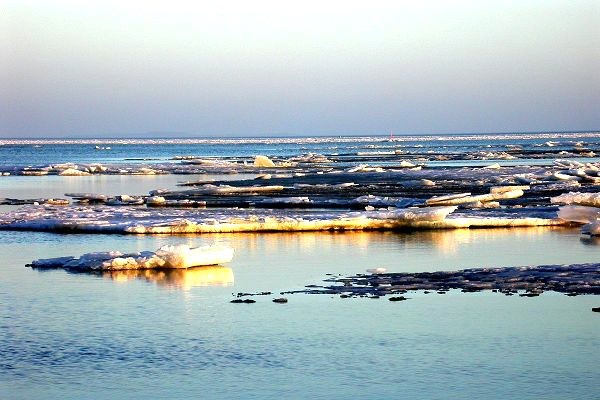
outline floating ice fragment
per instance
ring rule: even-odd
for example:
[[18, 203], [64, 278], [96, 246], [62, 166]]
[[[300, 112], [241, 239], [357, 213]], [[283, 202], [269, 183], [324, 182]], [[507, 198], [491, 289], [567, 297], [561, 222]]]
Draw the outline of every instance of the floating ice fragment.
[[144, 204], [144, 199], [140, 197], [136, 197], [127, 195], [121, 195], [107, 200], [105, 204], [113, 206], [132, 205], [140, 205]]
[[501, 168], [500, 164], [496, 163], [486, 166], [482, 167], [485, 169], [499, 169]]
[[514, 199], [523, 196], [524, 192], [520, 189], [514, 189], [514, 187], [509, 187], [508, 189], [492, 188], [496, 190], [488, 194], [486, 194], [471, 196], [468, 194], [459, 194], [452, 198], [452, 195], [448, 196], [433, 197], [425, 201], [427, 205], [436, 205], [440, 206], [445, 205], [445, 206], [481, 202], [481, 203], [505, 199]]
[[108, 168], [102, 165], [103, 164], [95, 163], [97, 164], [92, 164], [87, 167], [87, 170], [91, 173], [99, 173], [107, 171]]
[[518, 185], [520, 186], [512, 185], [508, 186], [493, 187], [489, 189], [491, 194], [496, 194], [509, 192], [517, 190], [522, 190], [522, 191], [530, 189], [530, 185]]
[[399, 207], [400, 208], [412, 206], [423, 203], [420, 200], [411, 198], [389, 197], [383, 197], [371, 195], [365, 195], [354, 199], [352, 203], [364, 204], [376, 207], [389, 206]]
[[416, 167], [416, 165], [408, 161], [404, 160], [402, 160], [399, 164], [400, 167], [403, 168], [412, 168]]
[[575, 204], [585, 206], [600, 207], [600, 193], [590, 193], [570, 192], [568, 193], [564, 193], [558, 196], [551, 198], [551, 203], [556, 204]]
[[313, 202], [308, 197], [304, 196], [297, 196], [295, 197], [280, 197], [262, 199], [256, 203], [275, 204], [305, 204]]
[[147, 198], [146, 199], [146, 204], [151, 205], [157, 206], [158, 205], [163, 205], [166, 203], [166, 199], [164, 197], [160, 196], [151, 196]]
[[63, 268], [83, 271], [98, 270], [108, 271], [115, 270], [164, 268], [188, 268], [196, 266], [215, 265], [231, 261], [234, 252], [232, 248], [223, 246], [207, 246], [195, 248], [191, 248], [186, 245], [173, 246], [169, 245], [160, 248], [155, 252], [146, 252], [127, 254], [119, 252], [107, 252], [87, 253], [78, 258], [70, 257], [63, 257], [37, 260], [27, 265], [34, 268]]
[[65, 193], [65, 196], [74, 198], [75, 199], [79, 201], [104, 202], [108, 199], [108, 196], [100, 194], [84, 193]]
[[378, 268], [367, 269], [366, 271], [372, 274], [383, 274], [387, 272], [387, 269], [382, 267], [376, 267]]
[[30, 168], [26, 168], [21, 171], [22, 176], [23, 175], [28, 176], [39, 176], [48, 175], [49, 172], [48, 169], [38, 169]]
[[577, 176], [568, 175], [564, 173], [560, 172], [556, 172], [552, 174], [552, 177], [557, 180], [570, 181], [581, 181], [582, 179], [581, 177]]
[[272, 160], [271, 161], [268, 157], [261, 155], [257, 155], [255, 158], [254, 162], [254, 166], [257, 167], [275, 167], [275, 165]]
[[295, 157], [289, 159], [290, 162], [311, 163], [329, 163], [333, 162], [323, 155], [315, 153], [309, 153], [307, 154]]
[[348, 169], [345, 171], [349, 173], [362, 172], [386, 172], [384, 171], [386, 170], [381, 167], [372, 167], [365, 164], [361, 164], [359, 165]]
[[50, 198], [45, 201], [45, 205], [46, 204], [58, 206], [66, 206], [70, 204], [69, 200], [65, 199], [58, 199]]
[[432, 197], [426, 201], [426, 204], [432, 204], [439, 203], [443, 202], [460, 198], [463, 198], [471, 195], [471, 193], [462, 193], [458, 194], [452, 194], [440, 196], [436, 196]]
[[91, 174], [88, 172], [84, 171], [73, 168], [69, 168], [59, 172], [59, 174], [57, 175], [64, 176], [88, 176]]

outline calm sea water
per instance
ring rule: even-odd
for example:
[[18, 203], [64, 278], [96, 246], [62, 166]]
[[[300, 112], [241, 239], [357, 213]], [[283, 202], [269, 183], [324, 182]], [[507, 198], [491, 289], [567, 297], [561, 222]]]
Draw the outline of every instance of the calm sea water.
[[[401, 234], [384, 233], [227, 235], [163, 237], [90, 235], [56, 235], [44, 233], [0, 232], [0, 349], [0, 397], [9, 399], [106, 398], [376, 398], [597, 398], [600, 333], [600, 319], [589, 308], [599, 305], [597, 296], [570, 297], [548, 293], [532, 300], [489, 293], [433, 295], [414, 293], [409, 301], [394, 304], [384, 299], [343, 299], [312, 295], [292, 295], [287, 305], [272, 304], [268, 295], [252, 305], [229, 304], [233, 292], [296, 289], [310, 283], [319, 283], [326, 273], [354, 274], [380, 265], [394, 271], [423, 271], [483, 265], [514, 265], [599, 260], [600, 246], [580, 241], [577, 230], [524, 229], [515, 231], [487, 230]], [[203, 278], [203, 269], [168, 278], [157, 276], [133, 277], [74, 274], [63, 271], [38, 272], [23, 266], [35, 258], [113, 249], [132, 250], [153, 249], [167, 243], [205, 244], [213, 241], [235, 246], [236, 256], [224, 280], [221, 275]]]
[[[407, 233], [323, 233], [233, 234], [174, 236], [73, 235], [29, 232], [0, 232], [0, 399], [225, 398], [390, 398], [457, 399], [555, 398], [598, 399], [600, 384], [597, 365], [600, 361], [600, 316], [589, 309], [600, 306], [599, 296], [570, 297], [548, 292], [537, 298], [507, 297], [493, 293], [408, 294], [410, 301], [395, 303], [382, 299], [343, 299], [317, 295], [291, 295], [287, 304], [272, 304], [272, 296], [256, 297], [256, 305], [230, 304], [232, 293], [289, 290], [321, 283], [328, 273], [345, 275], [365, 272], [367, 268], [384, 267], [391, 271], [434, 271], [472, 267], [597, 262], [600, 258], [600, 241], [582, 241], [577, 229], [520, 229], [471, 230]], [[222, 270], [202, 268], [167, 275], [155, 273], [102, 275], [74, 274], [59, 270], [42, 272], [23, 267], [34, 259], [109, 250], [133, 251], [153, 250], [165, 244], [200, 245], [217, 242], [236, 248], [234, 260]], [[63, 177], [11, 177], [0, 179], [0, 197], [49, 197], [72, 191], [144, 193], [158, 187], [174, 187], [180, 176], [67, 178]]]

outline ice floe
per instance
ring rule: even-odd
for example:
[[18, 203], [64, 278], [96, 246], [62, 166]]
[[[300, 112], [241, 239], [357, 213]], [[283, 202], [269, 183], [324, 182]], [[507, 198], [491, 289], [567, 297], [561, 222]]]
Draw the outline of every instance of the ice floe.
[[582, 223], [589, 223], [595, 221], [600, 218], [600, 208], [584, 206], [572, 205], [565, 206], [559, 207], [558, 213], [558, 217], [566, 221]]
[[523, 196], [524, 193], [521, 186], [517, 187], [510, 187], [498, 188], [491, 188], [490, 194], [485, 194], [473, 196], [469, 193], [465, 193], [453, 195], [439, 196], [432, 197], [424, 202], [428, 205], [439, 205], [437, 206], [446, 205], [444, 206], [475, 203], [484, 203], [498, 200], [513, 199]]
[[208, 246], [192, 248], [186, 245], [168, 245], [160, 248], [154, 252], [141, 252], [124, 254], [118, 251], [86, 253], [77, 258], [71, 256], [36, 260], [27, 266], [40, 269], [59, 268], [80, 271], [100, 271], [162, 268], [166, 269], [177, 268], [188, 268], [197, 266], [214, 265], [230, 262], [233, 257], [233, 249], [225, 246]]
[[63, 176], [87, 176], [91, 175], [90, 172], [84, 171], [78, 169], [72, 168], [68, 168], [58, 173], [58, 175]]
[[546, 226], [565, 225], [569, 222], [546, 213], [549, 217], [500, 213], [495, 216], [491, 214], [470, 212], [466, 215], [448, 216], [456, 210], [456, 206], [441, 206], [418, 208], [398, 208], [384, 211], [342, 212], [332, 212], [313, 210], [304, 211], [256, 209], [252, 210], [236, 209], [207, 209], [201, 213], [183, 208], [145, 208], [126, 206], [117, 207], [103, 206], [78, 206], [56, 207], [40, 205], [42, 206], [26, 206], [17, 210], [0, 214], [0, 229], [33, 230], [46, 231], [163, 234], [237, 232], [346, 230], [403, 230], [426, 229], [450, 229], [476, 227]]
[[254, 162], [254, 166], [259, 167], [275, 167], [275, 166], [274, 162], [267, 157], [262, 155], [257, 155], [255, 158]]
[[600, 207], [600, 193], [592, 193], [568, 192], [555, 197], [551, 198], [551, 203], [556, 204], [565, 204], [569, 205], [571, 204], [587, 206], [596, 207]]
[[[436, 291], [441, 294], [453, 289], [466, 293], [490, 290], [509, 296], [517, 294], [522, 297], [537, 297], [545, 291], [555, 291], [571, 296], [583, 294], [600, 295], [600, 263], [583, 264], [526, 266], [518, 267], [477, 268], [452, 271], [405, 273], [380, 271], [380, 268], [369, 269], [370, 275], [361, 274], [347, 277], [331, 277], [325, 280], [328, 285], [310, 285], [305, 289], [282, 292], [282, 294], [317, 294], [340, 295], [346, 297], [382, 296], [404, 294], [410, 291]], [[246, 296], [256, 295], [250, 293]]]

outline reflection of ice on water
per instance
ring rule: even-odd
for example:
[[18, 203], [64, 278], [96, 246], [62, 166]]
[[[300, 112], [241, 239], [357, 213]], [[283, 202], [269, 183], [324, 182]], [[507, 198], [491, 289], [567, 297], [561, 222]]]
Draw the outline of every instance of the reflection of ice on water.
[[154, 269], [136, 270], [107, 271], [102, 274], [103, 277], [118, 282], [126, 282], [138, 279], [154, 283], [160, 286], [185, 290], [188, 290], [194, 287], [219, 286], [231, 286], [234, 281], [233, 269], [222, 266], [204, 266], [185, 269], [178, 269], [158, 270]]
[[595, 236], [591, 236], [583, 235], [584, 236], [580, 237], [580, 242], [585, 245], [598, 246], [600, 246], [600, 237]]

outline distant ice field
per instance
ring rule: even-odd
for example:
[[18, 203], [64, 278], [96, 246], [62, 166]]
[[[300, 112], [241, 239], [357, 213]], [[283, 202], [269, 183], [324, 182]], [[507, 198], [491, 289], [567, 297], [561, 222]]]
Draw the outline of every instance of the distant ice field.
[[597, 152], [600, 148], [600, 132], [583, 133], [550, 133], [528, 134], [476, 135], [402, 136], [336, 137], [238, 138], [214, 139], [209, 138], [185, 139], [38, 139], [34, 140], [18, 139], [0, 139], [0, 167], [13, 167], [36, 166], [67, 162], [80, 163], [140, 163], [153, 164], [167, 161], [176, 156], [221, 157], [252, 157], [258, 154], [270, 156], [287, 157], [310, 152], [341, 157], [370, 152], [401, 152], [406, 156], [426, 156], [430, 154], [459, 154], [476, 152], [523, 151], [523, 158], [546, 151], [557, 153], [561, 151], [569, 152], [578, 147]]

